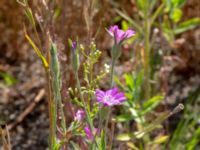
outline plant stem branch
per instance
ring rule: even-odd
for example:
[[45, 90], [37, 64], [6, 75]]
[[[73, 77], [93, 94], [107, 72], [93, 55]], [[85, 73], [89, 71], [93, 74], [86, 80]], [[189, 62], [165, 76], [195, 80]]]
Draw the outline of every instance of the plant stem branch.
[[[84, 99], [81, 89], [81, 87], [78, 75], [78, 71], [75, 72], [75, 77], [77, 82], [78, 92], [79, 90], [81, 100], [84, 106], [86, 114], [86, 119], [88, 123], [92, 134], [94, 133], [93, 130], [94, 132], [94, 127], [92, 123], [92, 121], [90, 117], [88, 107]], [[97, 146], [98, 148], [98, 144], [95, 138], [95, 143]], [[91, 146], [93, 150], [93, 143]], [[94, 135], [93, 137], [95, 137]]]

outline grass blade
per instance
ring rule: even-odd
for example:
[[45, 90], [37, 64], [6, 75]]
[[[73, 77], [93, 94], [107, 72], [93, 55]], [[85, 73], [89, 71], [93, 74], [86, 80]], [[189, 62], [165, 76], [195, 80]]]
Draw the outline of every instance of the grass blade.
[[38, 56], [41, 60], [45, 69], [47, 69], [49, 65], [46, 59], [42, 54], [38, 47], [37, 47], [33, 41], [25, 31], [25, 36], [28, 41], [31, 45]]

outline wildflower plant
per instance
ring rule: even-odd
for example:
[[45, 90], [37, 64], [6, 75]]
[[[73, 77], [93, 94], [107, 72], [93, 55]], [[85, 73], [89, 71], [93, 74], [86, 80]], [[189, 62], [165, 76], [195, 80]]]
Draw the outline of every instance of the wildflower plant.
[[[112, 58], [111, 64], [111, 68], [107, 65], [105, 65], [105, 70], [100, 71], [98, 75], [94, 75], [93, 72], [94, 66], [98, 61], [100, 57], [101, 53], [96, 47], [95, 43], [92, 41], [89, 47], [90, 49], [89, 54], [86, 54], [84, 46], [78, 43], [78, 41], [74, 42], [69, 39], [69, 44], [71, 51], [71, 60], [75, 76], [77, 83], [77, 88], [73, 89], [69, 88], [69, 93], [71, 93], [74, 103], [81, 107], [81, 110], [78, 110], [74, 118], [75, 121], [78, 122], [82, 120], [83, 116], [86, 118], [86, 122], [82, 123], [82, 128], [83, 136], [85, 136], [90, 149], [105, 149], [106, 147], [108, 136], [108, 132], [107, 128], [109, 120], [109, 116], [111, 113], [112, 106], [118, 105], [122, 105], [126, 98], [123, 92], [120, 91], [117, 87], [113, 87], [114, 83], [113, 79], [114, 75], [114, 67], [115, 63], [119, 57], [121, 52], [121, 46], [124, 41], [134, 35], [134, 31], [132, 30], [123, 31], [115, 25], [110, 27], [108, 31], [115, 41], [115, 43], [111, 52]], [[99, 88], [98, 84], [100, 80], [104, 78], [110, 72], [110, 89], [104, 91]], [[84, 77], [85, 87], [81, 86], [78, 72], [80, 66], [79, 62], [81, 57], [85, 58], [83, 63]], [[98, 126], [94, 125], [96, 119], [98, 119]], [[70, 128], [74, 128], [75, 124], [71, 124]], [[110, 144], [112, 145], [112, 140], [109, 140]], [[106, 116], [105, 112], [109, 113]], [[107, 70], [110, 69], [110, 71]]]
[[[94, 71], [95, 67], [100, 59], [102, 52], [96, 46], [95, 42], [93, 41], [88, 45], [80, 44], [79, 40], [74, 41], [70, 39], [68, 41], [71, 54], [71, 63], [76, 84], [75, 87], [69, 87], [67, 91], [69, 97], [68, 101], [70, 101], [73, 107], [73, 110], [76, 110], [70, 123], [68, 124], [66, 120], [66, 113], [70, 112], [66, 108], [65, 102], [62, 96], [62, 79], [65, 78], [61, 73], [60, 61], [59, 61], [57, 44], [49, 34], [48, 37], [49, 48], [47, 50], [47, 58], [36, 45], [26, 32], [25, 33], [26, 38], [29, 42], [41, 60], [45, 69], [47, 77], [49, 105], [48, 106], [50, 122], [49, 147], [51, 150], [66, 149], [75, 149], [79, 150], [84, 149], [99, 150], [112, 149], [114, 134], [115, 134], [113, 125], [111, 129], [108, 126], [111, 117], [114, 121], [120, 122], [119, 120], [120, 116], [112, 116], [112, 110], [116, 105], [123, 108], [127, 107], [129, 112], [125, 111], [130, 119], [135, 120], [142, 129], [137, 132], [132, 133], [128, 133], [128, 142], [132, 138], [142, 138], [147, 133], [151, 131], [161, 123], [165, 119], [174, 113], [166, 113], [156, 119], [152, 124], [148, 124], [144, 115], [155, 108], [163, 98], [162, 96], [154, 97], [143, 104], [141, 104], [136, 100], [140, 99], [138, 92], [143, 80], [143, 74], [137, 75], [137, 79], [136, 84], [130, 84], [135, 82], [129, 75], [125, 75], [127, 87], [124, 87], [122, 83], [117, 78], [115, 75], [115, 64], [118, 60], [121, 54], [121, 47], [125, 41], [135, 35], [135, 31], [131, 29], [124, 31], [120, 29], [116, 24], [107, 30], [108, 32], [114, 40], [114, 44], [111, 51], [111, 65], [105, 65], [105, 69]], [[110, 86], [107, 90], [102, 90], [98, 83], [109, 75], [110, 77]], [[33, 22], [34, 18], [32, 15], [32, 10], [28, 9], [29, 15], [30, 13]], [[117, 84], [114, 84], [114, 76], [115, 80]], [[149, 138], [148, 137], [143, 139], [144, 141]], [[29, 8], [28, 3], [26, 8]], [[118, 136], [118, 139], [123, 139]]]

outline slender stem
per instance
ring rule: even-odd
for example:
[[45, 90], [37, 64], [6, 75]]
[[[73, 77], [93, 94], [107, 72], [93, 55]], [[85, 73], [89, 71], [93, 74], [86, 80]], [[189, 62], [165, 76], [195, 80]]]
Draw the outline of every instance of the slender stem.
[[[49, 144], [50, 149], [54, 149], [53, 148], [55, 144], [56, 138], [56, 121], [57, 117], [56, 116], [56, 112], [54, 106], [54, 104], [52, 100], [52, 95], [51, 80], [51, 75], [50, 68], [46, 68], [45, 70], [46, 74], [47, 84], [47, 93], [48, 103], [49, 119], [49, 125], [50, 131], [49, 135], [50, 141], [50, 146]], [[48, 51], [47, 56], [47, 60], [49, 64], [50, 62], [50, 51]]]
[[65, 135], [67, 131], [66, 126], [66, 122], [64, 113], [62, 101], [61, 93], [61, 89], [60, 80], [61, 82], [60, 76], [57, 80], [56, 85], [54, 91], [55, 89], [56, 100], [58, 100], [58, 110], [61, 116], [61, 124], [64, 134]]
[[[112, 59], [111, 70], [110, 84], [111, 89], [113, 86], [114, 80], [113, 82], [114, 74], [115, 60], [116, 59]], [[111, 109], [109, 106], [108, 110], [108, 114], [106, 119], [105, 128], [105, 134], [107, 134], [108, 124], [111, 113]], [[111, 142], [112, 144], [112, 141]]]
[[[146, 0], [144, 12], [144, 19], [145, 23], [144, 21], [145, 33], [145, 66], [144, 64], [145, 71], [144, 71], [146, 76], [145, 77], [144, 83], [145, 87], [145, 100], [147, 100], [151, 97], [150, 96], [151, 89], [149, 79], [150, 81], [150, 27], [149, 12], [150, 14], [149, 9], [149, 4]], [[148, 143], [150, 139], [149, 140], [149, 136], [148, 133], [145, 137], [144, 135], [145, 148], [148, 148], [145, 146], [148, 146]]]
[[77, 83], [77, 85], [80, 95], [81, 100], [84, 106], [86, 114], [86, 118], [88, 122], [91, 129], [93, 129], [93, 127], [91, 119], [89, 115], [89, 113], [88, 108], [84, 99], [83, 96], [81, 89], [80, 80], [79, 82], [78, 71], [77, 73], [76, 71], [75, 76]]
[[113, 140], [115, 127], [115, 123], [116, 122], [112, 121], [111, 130], [110, 139], [110, 143], [108, 149], [108, 150], [112, 150], [112, 149], [113, 141], [112, 143]]
[[149, 61], [150, 57], [150, 45], [149, 47], [150, 39], [150, 21], [148, 17], [149, 10], [148, 12], [149, 7], [147, 3], [146, 2], [145, 11], [145, 24], [144, 22], [145, 26], [145, 63], [144, 65], [146, 78], [145, 76], [145, 98], [147, 101], [150, 97], [150, 90], [151, 92], [149, 79], [150, 77], [150, 70], [149, 65], [150, 59]]
[[50, 140], [49, 145], [50, 149], [53, 149], [54, 142], [56, 135], [56, 126], [55, 128], [56, 124], [55, 126], [56, 122], [54, 117], [53, 119], [54, 114], [53, 116], [52, 101], [51, 97], [52, 99], [51, 84], [50, 77], [50, 73], [49, 68], [47, 71], [46, 69], [47, 84], [47, 89], [48, 103], [49, 119], [49, 125], [50, 129], [49, 136]]
[[[103, 105], [101, 105], [100, 108], [100, 117], [98, 118], [100, 118], [99, 122], [98, 127], [97, 129], [101, 129], [103, 125], [103, 121], [104, 121], [101, 115], [101, 111], [103, 111]], [[94, 138], [92, 142], [92, 146], [94, 142], [95, 137], [96, 139], [97, 133], [97, 131], [94, 136]]]
[[113, 83], [114, 81], [113, 80], [114, 74], [115, 60], [113, 58], [111, 66], [111, 74], [110, 85], [111, 89], [113, 87]]

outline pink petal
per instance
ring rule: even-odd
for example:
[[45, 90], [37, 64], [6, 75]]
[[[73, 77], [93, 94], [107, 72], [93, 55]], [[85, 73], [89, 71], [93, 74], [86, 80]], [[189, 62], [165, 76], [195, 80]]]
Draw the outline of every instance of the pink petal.
[[112, 26], [110, 26], [108, 30], [109, 34], [114, 37], [115, 31], [118, 30], [118, 26], [116, 25]]
[[95, 92], [96, 97], [99, 98], [103, 98], [105, 96], [105, 92], [102, 91], [97, 89]]
[[126, 38], [129, 38], [135, 35], [135, 31], [130, 29], [129, 28], [126, 32], [126, 36], [127, 34]]
[[125, 98], [124, 93], [120, 92], [115, 95], [114, 96], [115, 99], [126, 99], [126, 96]]
[[93, 138], [92, 132], [91, 131], [89, 127], [90, 126], [86, 126], [84, 129], [85, 133], [86, 133], [86, 137], [90, 140], [94, 139]]

